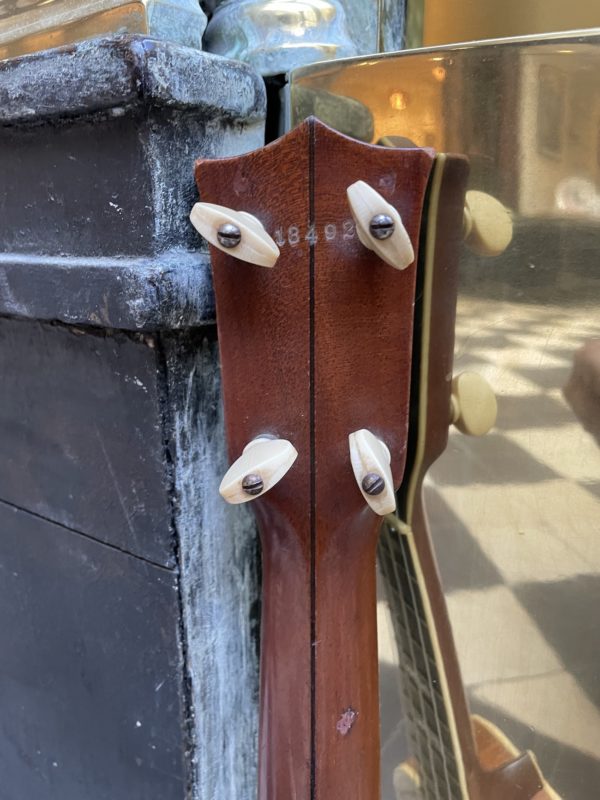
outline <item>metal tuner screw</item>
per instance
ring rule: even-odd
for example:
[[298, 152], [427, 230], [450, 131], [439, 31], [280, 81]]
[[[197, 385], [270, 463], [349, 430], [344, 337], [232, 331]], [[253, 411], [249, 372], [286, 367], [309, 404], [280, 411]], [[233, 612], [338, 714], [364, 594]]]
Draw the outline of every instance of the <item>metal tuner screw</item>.
[[232, 223], [225, 223], [219, 227], [217, 231], [217, 236], [218, 240], [222, 246], [229, 249], [237, 247], [241, 243], [242, 235], [240, 229]]
[[264, 488], [264, 482], [259, 474], [252, 473], [245, 476], [242, 481], [242, 488], [245, 493], [251, 496], [255, 496], [261, 493]]
[[379, 240], [384, 240], [389, 238], [394, 232], [395, 228], [395, 224], [391, 216], [382, 213], [374, 216], [371, 220], [369, 226], [369, 230], [373, 237]]
[[362, 481], [362, 488], [365, 493], [371, 496], [375, 496], [381, 494], [385, 487], [385, 481], [380, 475], [374, 472], [369, 472], [364, 477]]

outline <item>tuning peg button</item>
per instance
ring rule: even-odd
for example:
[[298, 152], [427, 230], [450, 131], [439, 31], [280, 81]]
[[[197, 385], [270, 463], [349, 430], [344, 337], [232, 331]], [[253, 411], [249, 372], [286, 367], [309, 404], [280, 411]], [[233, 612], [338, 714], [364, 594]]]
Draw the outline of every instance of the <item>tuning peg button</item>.
[[365, 500], [374, 512], [381, 516], [394, 512], [396, 506], [396, 502], [390, 465], [390, 453], [387, 445], [366, 429], [361, 429], [349, 435], [349, 444], [351, 464], [358, 486]]
[[230, 504], [241, 504], [252, 500], [264, 494], [279, 482], [291, 467], [298, 456], [296, 449], [288, 440], [266, 437], [259, 437], [250, 442], [244, 449], [242, 454], [229, 469], [220, 484], [219, 491], [222, 497]]
[[265, 267], [273, 267], [280, 254], [279, 248], [257, 218], [246, 212], [232, 210], [216, 204], [201, 202], [194, 205], [190, 214], [190, 220], [197, 231], [213, 246], [243, 261]]
[[483, 436], [495, 425], [497, 417], [497, 403], [495, 395], [489, 383], [479, 374], [472, 372], [464, 372], [455, 377], [452, 382], [450, 415], [452, 423], [463, 433], [474, 436]]
[[499, 201], [489, 194], [475, 190], [471, 190], [466, 193], [463, 221], [463, 233], [466, 244], [476, 253], [483, 256], [498, 256], [508, 247], [513, 237], [513, 224], [511, 212]]
[[359, 239], [365, 247], [373, 251], [383, 260], [396, 269], [403, 270], [414, 261], [414, 249], [397, 210], [390, 204], [375, 190], [363, 181], [358, 181], [347, 188], [347, 196]]

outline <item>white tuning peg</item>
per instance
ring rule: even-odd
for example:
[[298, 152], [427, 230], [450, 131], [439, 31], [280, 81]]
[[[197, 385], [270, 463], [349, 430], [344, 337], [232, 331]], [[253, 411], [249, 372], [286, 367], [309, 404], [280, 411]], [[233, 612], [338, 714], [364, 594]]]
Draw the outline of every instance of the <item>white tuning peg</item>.
[[471, 190], [466, 193], [463, 221], [463, 233], [465, 242], [475, 253], [485, 256], [498, 256], [508, 247], [513, 237], [513, 224], [511, 212], [499, 201], [489, 194], [475, 190]]
[[190, 214], [190, 220], [197, 231], [213, 246], [243, 261], [266, 267], [273, 267], [280, 254], [279, 248], [257, 218], [246, 212], [232, 210], [216, 204], [201, 202], [194, 205]]
[[241, 504], [252, 500], [264, 494], [279, 482], [291, 467], [298, 456], [298, 452], [288, 440], [268, 437], [259, 437], [250, 442], [244, 449], [243, 454], [237, 459], [224, 476], [219, 488], [220, 495], [230, 504]]
[[365, 247], [373, 251], [383, 260], [396, 269], [403, 270], [414, 261], [414, 249], [397, 210], [386, 201], [381, 195], [365, 182], [359, 180], [347, 188], [347, 196], [359, 239]]
[[367, 429], [361, 429], [349, 435], [349, 445], [352, 468], [359, 488], [364, 498], [373, 511], [380, 516], [395, 512], [396, 502], [390, 465], [390, 452], [385, 444]]
[[451, 422], [463, 433], [474, 436], [481, 436], [486, 434], [495, 424], [497, 416], [497, 403], [495, 395], [489, 383], [478, 373], [470, 372], [464, 372], [453, 378], [451, 393]]

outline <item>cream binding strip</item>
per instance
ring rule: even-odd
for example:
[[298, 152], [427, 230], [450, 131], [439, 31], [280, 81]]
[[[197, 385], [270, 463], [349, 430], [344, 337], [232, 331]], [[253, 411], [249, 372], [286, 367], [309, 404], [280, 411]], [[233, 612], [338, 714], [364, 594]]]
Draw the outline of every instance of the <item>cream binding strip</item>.
[[407, 494], [407, 525], [395, 518], [393, 525], [401, 534], [407, 537], [413, 561], [432, 644], [438, 669], [440, 684], [447, 715], [463, 800], [469, 800], [465, 771], [448, 683], [431, 605], [411, 526], [417, 482], [424, 456], [425, 438], [427, 427], [428, 381], [430, 336], [431, 303], [436, 240], [436, 229], [439, 206], [440, 187], [445, 166], [445, 155], [437, 154], [435, 162], [427, 229], [424, 285], [423, 290], [423, 318], [421, 350], [422, 354], [420, 382], [418, 441], [414, 466]]

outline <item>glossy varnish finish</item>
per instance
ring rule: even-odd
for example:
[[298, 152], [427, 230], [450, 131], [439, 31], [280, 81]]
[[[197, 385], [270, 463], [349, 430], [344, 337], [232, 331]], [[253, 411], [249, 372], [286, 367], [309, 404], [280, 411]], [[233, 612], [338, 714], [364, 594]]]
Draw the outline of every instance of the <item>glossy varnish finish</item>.
[[197, 175], [201, 199], [253, 213], [281, 246], [281, 257], [273, 270], [246, 265], [219, 251], [212, 251], [230, 456], [235, 459], [249, 440], [264, 432], [290, 439], [300, 453], [294, 467], [273, 490], [253, 503], [260, 527], [263, 552], [263, 596], [259, 797], [263, 800], [306, 798], [373, 800], [379, 796], [379, 736], [375, 596], [375, 551], [380, 521], [366, 505], [354, 479], [349, 459], [348, 434], [365, 426], [390, 446], [395, 487], [401, 483], [406, 455], [416, 265], [400, 272], [386, 265], [358, 242], [345, 195], [348, 184], [365, 179], [399, 210], [416, 251], [421, 211], [434, 156], [423, 150], [388, 150], [356, 143], [311, 120], [266, 149], [235, 160], [198, 163]]

